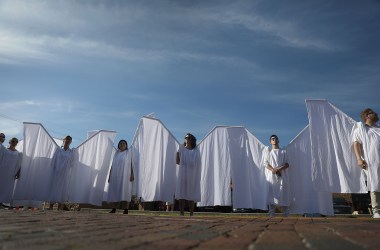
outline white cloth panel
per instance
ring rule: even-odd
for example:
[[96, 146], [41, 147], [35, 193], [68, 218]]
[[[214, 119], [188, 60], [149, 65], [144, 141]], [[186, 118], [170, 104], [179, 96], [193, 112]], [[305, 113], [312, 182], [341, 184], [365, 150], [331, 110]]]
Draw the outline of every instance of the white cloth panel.
[[34, 123], [24, 123], [23, 157], [21, 167], [21, 175], [16, 186], [13, 199], [15, 200], [26, 201], [30, 200], [35, 201], [45, 201], [49, 199], [50, 183], [50, 179], [52, 171], [51, 164], [53, 156], [58, 147], [58, 146], [42, 125]]
[[141, 197], [142, 201], [159, 201], [172, 202], [176, 187], [176, 153], [180, 144], [176, 140], [160, 120], [152, 118], [143, 117], [140, 121], [136, 134], [132, 143], [132, 156], [133, 168], [135, 172], [135, 189], [138, 197]]
[[360, 178], [361, 174], [361, 170], [357, 165], [352, 144], [352, 135], [356, 122], [351, 118], [330, 103], [324, 100], [306, 100], [309, 122], [311, 138], [312, 166], [312, 178], [315, 188], [320, 191], [340, 193], [366, 193], [366, 187], [361, 182]]
[[12, 151], [4, 148], [1, 153], [2, 155], [0, 159], [0, 203], [11, 203], [15, 184], [15, 176], [18, 170], [20, 169], [21, 165], [22, 154], [18, 151]]
[[68, 197], [70, 202], [75, 203], [83, 203], [96, 205], [100, 206], [105, 197], [104, 190], [105, 185], [108, 176], [114, 149], [113, 145], [116, 134], [114, 131], [106, 131], [100, 130], [100, 131], [88, 139], [75, 149], [76, 153], [75, 155], [74, 166], [72, 171]]
[[197, 206], [214, 206], [216, 205], [227, 206], [231, 205], [231, 191], [230, 186], [231, 178], [230, 159], [229, 148], [227, 144], [228, 140], [228, 134], [225, 127], [216, 127], [198, 144], [201, 156], [201, 200], [197, 204]]
[[311, 146], [309, 126], [307, 126], [294, 140], [288, 145], [286, 147], [288, 158], [289, 167], [290, 191], [291, 196], [290, 213], [292, 214], [319, 213], [325, 215], [333, 215], [332, 192], [319, 192], [314, 189], [312, 183], [312, 167]]
[[228, 142], [231, 161], [231, 171], [233, 186], [233, 208], [252, 208], [265, 210], [267, 206], [267, 188], [263, 166], [263, 150], [265, 146], [252, 134], [244, 128], [231, 127], [227, 129], [228, 131], [229, 140]]

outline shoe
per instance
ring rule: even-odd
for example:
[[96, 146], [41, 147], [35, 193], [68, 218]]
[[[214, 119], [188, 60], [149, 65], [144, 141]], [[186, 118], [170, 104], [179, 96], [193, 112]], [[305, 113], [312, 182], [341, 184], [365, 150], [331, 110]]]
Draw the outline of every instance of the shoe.
[[380, 214], [378, 213], [374, 213], [373, 216], [374, 219], [380, 219]]
[[116, 209], [114, 208], [108, 213], [116, 213]]
[[124, 209], [123, 214], [128, 214], [128, 209]]

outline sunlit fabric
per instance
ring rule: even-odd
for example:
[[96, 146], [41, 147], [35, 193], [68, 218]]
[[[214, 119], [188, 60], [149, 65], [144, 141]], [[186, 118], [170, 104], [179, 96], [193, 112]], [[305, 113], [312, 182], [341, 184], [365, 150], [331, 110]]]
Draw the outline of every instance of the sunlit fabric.
[[52, 172], [51, 164], [54, 154], [59, 147], [41, 124], [33, 123], [24, 123], [23, 155], [21, 167], [21, 174], [20, 178], [17, 182], [13, 199], [17, 201], [45, 201], [49, 200], [50, 188], [50, 183]]
[[312, 167], [311, 146], [309, 126], [306, 126], [286, 147], [288, 158], [288, 162], [290, 166], [288, 169], [290, 184], [290, 214], [302, 214], [307, 213], [312, 214], [317, 213], [325, 215], [333, 215], [332, 193], [315, 190], [312, 184]]
[[362, 170], [358, 167], [353, 148], [352, 138], [353, 136], [353, 130], [356, 126], [356, 122], [340, 110], [325, 100], [307, 100], [306, 103], [308, 114], [311, 139], [312, 167], [312, 176], [313, 184], [316, 190], [338, 193], [366, 193], [367, 189], [361, 179], [361, 174]]
[[135, 181], [134, 192], [144, 201], [163, 201], [172, 202], [176, 187], [176, 154], [179, 144], [174, 137], [164, 125], [158, 120], [153, 118], [143, 117], [140, 122], [131, 146], [132, 154], [133, 168], [135, 172]]
[[80, 145], [74, 150], [76, 151], [74, 165], [71, 176], [68, 198], [69, 202], [76, 203], [83, 203], [97, 205], [101, 205], [105, 195], [104, 192], [105, 183], [106, 183], [110, 168], [114, 150], [114, 140], [117, 132], [100, 130]]
[[[199, 145], [202, 159], [201, 190], [202, 197], [197, 206], [231, 205], [235, 208], [249, 208], [266, 209], [266, 185], [264, 173], [262, 166], [262, 151], [265, 146], [243, 127], [232, 127], [218, 126], [211, 131]], [[233, 191], [231, 196], [231, 184]], [[232, 205], [231, 202], [231, 197], [232, 195]]]

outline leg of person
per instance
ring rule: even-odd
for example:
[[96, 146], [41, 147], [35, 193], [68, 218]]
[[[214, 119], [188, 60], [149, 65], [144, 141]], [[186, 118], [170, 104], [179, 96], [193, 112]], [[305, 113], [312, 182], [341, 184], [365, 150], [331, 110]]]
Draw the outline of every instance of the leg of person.
[[111, 203], [113, 208], [111, 210], [109, 213], [116, 213], [116, 207], [119, 205], [117, 203], [113, 202]]
[[185, 201], [184, 199], [179, 199], [180, 216], [181, 214], [183, 217], [184, 213]]
[[190, 200], [189, 201], [189, 208], [190, 216], [193, 216], [194, 210], [194, 201]]
[[274, 217], [275, 215], [275, 205], [273, 204], [269, 204], [268, 207], [268, 212], [270, 217]]
[[288, 217], [289, 215], [289, 206], [283, 206], [282, 209], [283, 209], [283, 213], [284, 217]]
[[124, 209], [123, 214], [128, 214], [129, 211], [128, 210], [129, 206], [128, 208], [129, 204], [127, 201], [123, 201], [122, 203], [123, 209]]
[[373, 218], [380, 219], [379, 208], [380, 210], [379, 202], [380, 204], [380, 192], [376, 192], [372, 191], [370, 193], [371, 198], [371, 202], [373, 214]]

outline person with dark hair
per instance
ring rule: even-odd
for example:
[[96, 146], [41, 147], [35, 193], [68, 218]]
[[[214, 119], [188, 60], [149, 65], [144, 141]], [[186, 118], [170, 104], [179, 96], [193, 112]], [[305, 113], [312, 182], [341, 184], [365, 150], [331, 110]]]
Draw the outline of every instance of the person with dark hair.
[[380, 209], [380, 187], [379, 183], [380, 173], [380, 128], [377, 123], [379, 120], [378, 114], [371, 109], [367, 108], [361, 112], [361, 118], [362, 120], [355, 129], [353, 135], [353, 140], [354, 150], [358, 165], [362, 170], [362, 176], [366, 181], [367, 188], [370, 192], [372, 210], [373, 214], [373, 218], [378, 219], [380, 218], [379, 207]]
[[4, 140], [5, 142], [5, 137], [4, 133], [0, 133], [0, 146], [3, 146]]
[[194, 210], [194, 202], [200, 201], [200, 182], [201, 162], [200, 153], [198, 148], [196, 144], [196, 139], [194, 135], [187, 133], [185, 137], [184, 146], [180, 145], [180, 147], [176, 155], [176, 163], [178, 166], [178, 176], [175, 196], [179, 201], [180, 215], [184, 216], [185, 201], [188, 200], [190, 216], [193, 216]]
[[5, 149], [0, 160], [0, 203], [4, 202], [5, 203], [11, 203], [12, 199], [15, 182], [20, 176], [21, 163], [22, 157], [22, 153], [17, 151], [16, 147], [18, 143], [18, 138], [12, 138], [9, 142], [9, 148]]
[[276, 206], [281, 206], [285, 217], [287, 217], [289, 213], [290, 199], [290, 186], [288, 172], [289, 165], [287, 162], [287, 155], [285, 150], [279, 148], [279, 140], [277, 135], [271, 135], [269, 141], [270, 139], [271, 148], [268, 147], [264, 152], [264, 162], [266, 179], [268, 184], [268, 204], [269, 216], [271, 217], [275, 216], [275, 212]]
[[118, 144], [118, 151], [115, 153], [111, 167], [108, 180], [109, 184], [108, 195], [107, 202], [113, 203], [113, 207], [110, 213], [116, 213], [116, 208], [119, 207], [124, 210], [123, 213], [128, 215], [128, 205], [131, 200], [132, 196], [132, 182], [134, 181], [134, 177], [131, 158], [131, 153], [128, 152], [128, 144], [126, 140], [120, 140]]
[[53, 157], [51, 166], [52, 168], [52, 176], [50, 186], [50, 209], [53, 209], [54, 204], [58, 202], [58, 209], [64, 209], [64, 202], [66, 202], [68, 198], [68, 194], [69, 182], [71, 171], [73, 167], [74, 161], [74, 150], [69, 148], [72, 141], [72, 137], [68, 135], [63, 140], [63, 146], [59, 150], [58, 148]]

